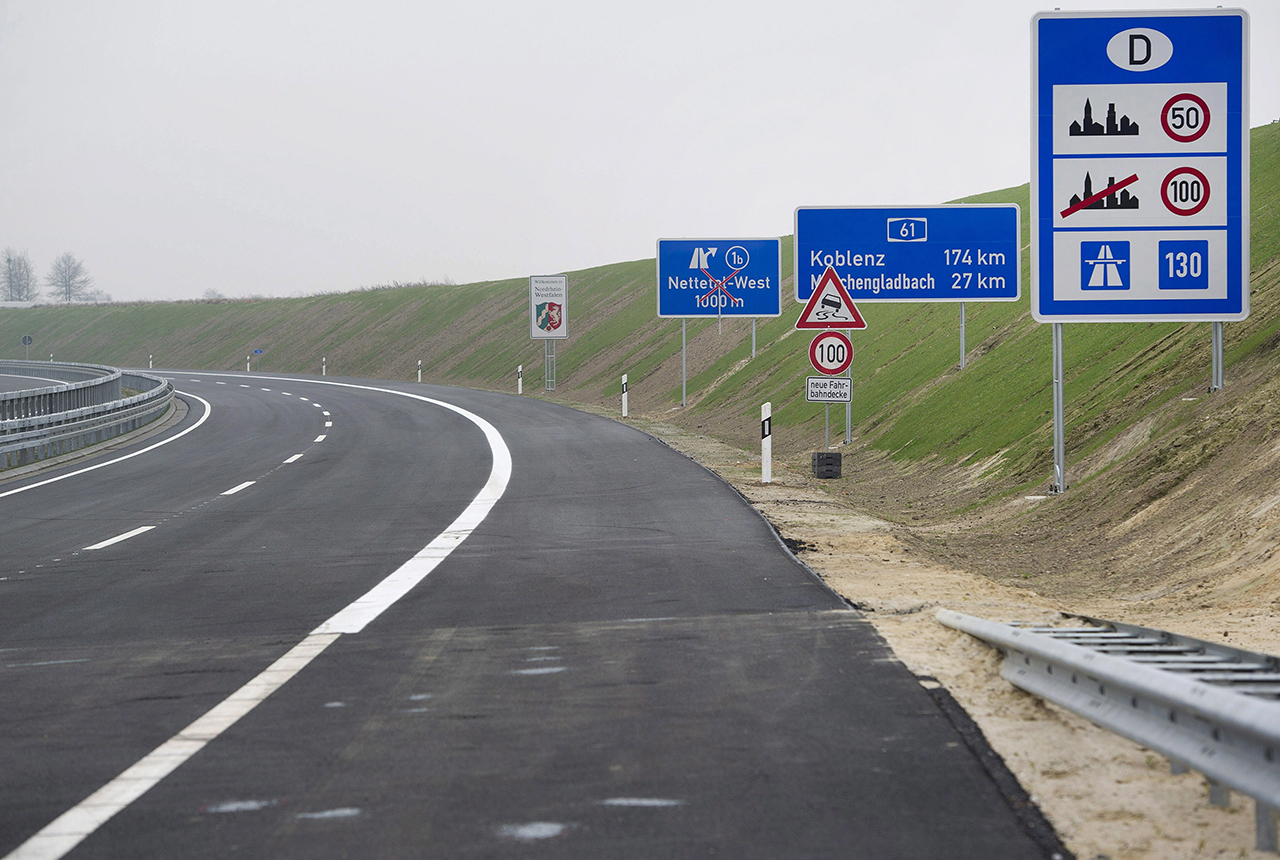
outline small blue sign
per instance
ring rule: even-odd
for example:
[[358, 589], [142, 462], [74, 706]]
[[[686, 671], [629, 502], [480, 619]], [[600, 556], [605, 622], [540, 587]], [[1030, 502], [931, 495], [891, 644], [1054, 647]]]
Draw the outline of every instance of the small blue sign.
[[263, 349], [254, 349], [252, 354], [263, 354]]
[[1129, 241], [1082, 241], [1080, 245], [1081, 253], [1081, 290], [1127, 290], [1130, 284], [1129, 273], [1130, 245]]
[[775, 317], [781, 315], [781, 244], [779, 238], [765, 239], [660, 239], [657, 244], [658, 317], [713, 317], [722, 316]]
[[1207, 289], [1209, 285], [1209, 240], [1172, 240], [1159, 242], [1158, 253], [1161, 262], [1160, 266], [1159, 289], [1164, 290], [1197, 289]]
[[876, 208], [870, 207], [803, 207], [795, 210], [796, 264], [795, 293], [797, 301], [807, 302], [828, 267], [833, 268], [853, 301], [935, 302], [940, 301], [1016, 301], [1020, 294], [1020, 209], [1014, 204]]

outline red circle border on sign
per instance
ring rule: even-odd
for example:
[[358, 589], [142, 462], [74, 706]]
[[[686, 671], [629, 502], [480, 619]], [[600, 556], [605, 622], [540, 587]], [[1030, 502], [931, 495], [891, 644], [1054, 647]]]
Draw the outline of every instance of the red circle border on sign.
[[[1204, 100], [1192, 93], [1181, 93], [1168, 100], [1162, 110], [1161, 117], [1162, 126], [1168, 136], [1178, 142], [1187, 143], [1196, 141], [1206, 133], [1210, 123], [1211, 114], [1207, 104]], [[1170, 127], [1168, 120], [1168, 114], [1173, 105], [1182, 100], [1192, 100], [1200, 107], [1204, 115], [1204, 121], [1199, 131], [1191, 135], [1180, 135]]]
[[[821, 332], [812, 341], [809, 350], [809, 354], [812, 366], [820, 373], [830, 376], [836, 376], [845, 372], [851, 365], [853, 358], [853, 346], [848, 336], [839, 330], [832, 329]], [[847, 356], [844, 362], [837, 368], [833, 370], [825, 369], [818, 364], [816, 355], [819, 343], [827, 338], [834, 338], [843, 342], [847, 348]]]
[[[1182, 216], [1192, 216], [1204, 209], [1210, 197], [1210, 185], [1206, 176], [1197, 169], [1184, 166], [1171, 171], [1165, 178], [1161, 187], [1161, 197], [1167, 209], [1175, 214]], [[1187, 173], [1192, 174], [1201, 181], [1204, 188], [1204, 195], [1198, 204], [1191, 209], [1187, 210], [1178, 209], [1170, 203], [1168, 195], [1168, 188], [1172, 180], [1176, 177]]]

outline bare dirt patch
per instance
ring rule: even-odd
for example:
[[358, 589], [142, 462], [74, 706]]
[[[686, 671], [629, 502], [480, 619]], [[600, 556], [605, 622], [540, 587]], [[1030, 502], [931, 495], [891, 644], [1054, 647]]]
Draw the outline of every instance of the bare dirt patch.
[[[1273, 491], [1246, 513], [1255, 521], [1217, 549], [1216, 563], [1165, 576], [1138, 576], [1141, 560], [1114, 558], [1112, 574], [1089, 574], [1072, 565], [1059, 577], [1042, 554], [1052, 548], [1019, 553], [1019, 540], [1045, 540], [1043, 530], [1019, 526], [1039, 506], [1070, 499], [1017, 496], [999, 503], [998, 510], [947, 519], [928, 513], [927, 469], [906, 469], [870, 455], [855, 470], [864, 479], [856, 492], [845, 482], [815, 481], [800, 458], [774, 464], [774, 482], [761, 485], [759, 456], [659, 420], [641, 418], [628, 421], [710, 468], [732, 484], [772, 523], [792, 549], [835, 590], [862, 611], [913, 673], [939, 679], [975, 721], [1078, 858], [1273, 857], [1254, 851], [1253, 801], [1234, 794], [1229, 809], [1210, 806], [1205, 780], [1197, 774], [1171, 775], [1168, 760], [1018, 689], [998, 677], [999, 655], [985, 644], [938, 624], [934, 613], [944, 607], [998, 621], [1054, 621], [1067, 611], [1171, 630], [1255, 650], [1280, 654], [1278, 566], [1269, 551], [1280, 522], [1280, 493]], [[869, 496], [888, 506], [899, 492], [899, 522], [869, 514], [851, 498]], [[1145, 562], [1195, 550], [1170, 544], [1163, 530]], [[1096, 553], [1114, 556], [1120, 538], [1097, 541]], [[1186, 494], [1214, 481], [1207, 475], [1179, 492]], [[901, 494], [904, 481], [917, 485], [913, 494]], [[1123, 538], [1125, 520], [1109, 523]], [[1116, 448], [1132, 446], [1133, 439], [1120, 439]], [[1237, 516], [1235, 505], [1222, 516]]]

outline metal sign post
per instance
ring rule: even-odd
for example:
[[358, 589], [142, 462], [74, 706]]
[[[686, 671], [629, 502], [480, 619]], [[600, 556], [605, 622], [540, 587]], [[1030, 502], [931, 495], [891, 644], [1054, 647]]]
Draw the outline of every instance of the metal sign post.
[[846, 401], [845, 410], [845, 436], [844, 443], [847, 445], [851, 444], [852, 438], [851, 424], [852, 420], [851, 395], [852, 378], [852, 366], [846, 371], [849, 379], [850, 398]]
[[1223, 360], [1223, 323], [1215, 320], [1212, 324], [1212, 378], [1209, 392], [1219, 391], [1224, 385]]
[[29, 347], [33, 344], [34, 340], [31, 335], [24, 335], [21, 340], [25, 350], [25, 357], [29, 362]]
[[962, 370], [966, 367], [967, 353], [966, 347], [965, 314], [965, 302], [959, 302], [960, 314], [960, 360], [959, 365]]
[[1064, 385], [1063, 358], [1063, 335], [1062, 324], [1056, 323], [1052, 324], [1053, 345], [1053, 399], [1054, 451], [1054, 474], [1051, 492], [1058, 494], [1065, 492], [1066, 486], [1065, 458]]

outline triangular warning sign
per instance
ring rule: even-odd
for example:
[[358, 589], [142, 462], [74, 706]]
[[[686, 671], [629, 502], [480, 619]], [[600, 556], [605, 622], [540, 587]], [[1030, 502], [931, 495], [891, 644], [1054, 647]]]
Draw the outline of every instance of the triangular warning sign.
[[833, 267], [827, 268], [795, 325], [795, 329], [866, 329], [867, 325]]

